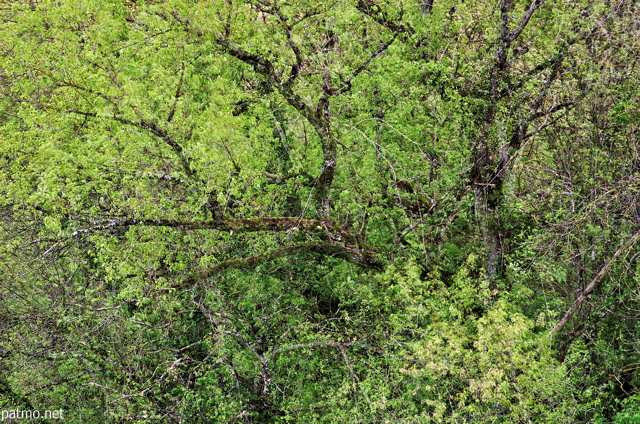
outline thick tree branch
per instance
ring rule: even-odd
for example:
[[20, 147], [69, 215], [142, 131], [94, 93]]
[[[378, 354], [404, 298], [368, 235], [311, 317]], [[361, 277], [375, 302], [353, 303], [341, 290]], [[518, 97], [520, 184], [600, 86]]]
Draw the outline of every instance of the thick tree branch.
[[517, 39], [525, 28], [536, 10], [544, 4], [546, 0], [533, 0], [517, 27], [513, 31], [508, 34], [504, 40], [508, 45]]
[[266, 77], [271, 84], [280, 84], [280, 80], [272, 63], [268, 60], [258, 55], [246, 51], [234, 45], [226, 38], [222, 37], [218, 37], [215, 42], [222, 47], [228, 54], [252, 66], [257, 73]]

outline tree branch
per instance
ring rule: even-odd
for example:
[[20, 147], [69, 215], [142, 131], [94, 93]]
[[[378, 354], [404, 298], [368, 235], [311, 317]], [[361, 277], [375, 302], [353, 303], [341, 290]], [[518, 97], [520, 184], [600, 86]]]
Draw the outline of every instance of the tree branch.
[[195, 173], [190, 166], [190, 159], [185, 155], [182, 147], [166, 130], [159, 127], [156, 123], [143, 119], [136, 121], [131, 120], [117, 116], [105, 116], [99, 115], [95, 112], [90, 112], [79, 110], [69, 109], [65, 110], [54, 106], [39, 104], [42, 107], [64, 113], [68, 113], [95, 118], [103, 118], [139, 128], [149, 132], [161, 139], [172, 149], [180, 161], [185, 174], [190, 177], [194, 177]]
[[421, 361], [413, 358], [407, 358], [394, 355], [384, 350], [363, 343], [353, 342], [338, 342], [317, 340], [312, 342], [290, 345], [275, 349], [271, 351], [270, 356], [273, 357], [278, 354], [293, 350], [304, 349], [308, 349], [316, 347], [325, 347], [323, 346], [340, 348], [351, 347], [358, 347], [364, 349], [399, 360], [406, 362], [416, 363], [424, 365]]
[[595, 288], [598, 283], [603, 279], [608, 271], [613, 265], [621, 254], [623, 253], [633, 246], [640, 238], [640, 230], [638, 230], [632, 237], [625, 242], [623, 244], [614, 254], [610, 260], [606, 263], [585, 289], [578, 297], [557, 325], [552, 330], [550, 334], [551, 337], [562, 330], [573, 315]]
[[370, 268], [381, 269], [381, 264], [375, 260], [374, 255], [376, 252], [331, 244], [307, 243], [280, 247], [272, 250], [264, 254], [245, 258], [227, 260], [217, 264], [212, 267], [192, 273], [170, 288], [179, 289], [195, 284], [199, 281], [214, 277], [218, 274], [229, 269], [246, 270], [251, 270], [262, 264], [281, 257], [292, 256], [301, 253], [313, 253], [325, 256], [336, 257], [356, 264], [364, 268]]
[[178, 83], [174, 97], [174, 100], [170, 111], [166, 121], [168, 123], [170, 123], [174, 116], [178, 101], [182, 94], [182, 87], [184, 82], [185, 66], [186, 64], [182, 63], [180, 78]]
[[284, 83], [288, 85], [292, 85], [295, 80], [298, 76], [303, 62], [303, 58], [302, 53], [299, 47], [295, 42], [292, 35], [292, 26], [288, 24], [285, 16], [284, 16], [279, 8], [274, 6], [273, 11], [267, 11], [267, 13], [271, 13], [278, 18], [282, 26], [285, 31], [287, 38], [287, 43], [293, 52], [295, 57], [295, 62], [292, 66], [289, 79]]
[[352, 73], [350, 77], [343, 81], [341, 85], [337, 89], [334, 94], [341, 94], [348, 91], [351, 87], [351, 81], [359, 75], [370, 63], [374, 58], [378, 56], [386, 50], [395, 40], [399, 34], [397, 31], [389, 41], [382, 44], [379, 49], [374, 52]]
[[215, 230], [236, 233], [267, 232], [292, 232], [297, 231], [318, 236], [321, 240], [334, 241], [341, 241], [347, 243], [355, 242], [355, 237], [346, 230], [327, 220], [320, 220], [302, 219], [297, 217], [229, 218], [223, 217], [218, 221], [181, 221], [170, 219], [137, 219], [133, 218], [121, 219], [112, 219], [105, 223], [91, 227], [77, 230], [67, 236], [71, 238], [85, 234], [112, 229], [135, 226], [156, 227], [169, 227], [184, 231], [205, 230]]
[[359, 11], [373, 19], [375, 22], [397, 34], [404, 33], [411, 36], [416, 32], [408, 25], [406, 26], [391, 19], [385, 11], [377, 4], [372, 0], [358, 0], [356, 7]]
[[300, 177], [304, 177], [305, 181], [301, 183], [302, 186], [309, 187], [314, 187], [316, 179], [308, 173], [303, 171], [303, 172], [280, 176], [271, 173], [265, 172], [264, 175], [267, 179], [267, 182], [271, 184], [284, 184], [288, 180], [294, 178]]
[[546, 0], [533, 0], [529, 7], [527, 11], [514, 31], [513, 31], [506, 36], [505, 43], [509, 44], [517, 39], [520, 35], [528, 23], [530, 19], [537, 9], [543, 5]]
[[[519, 149], [526, 133], [530, 120], [540, 117], [538, 110], [546, 97], [547, 91], [558, 75], [559, 70], [562, 64], [562, 59], [558, 59], [554, 64], [545, 82], [542, 86], [532, 105], [524, 118], [517, 127], [515, 132], [509, 144], [513, 149]], [[561, 109], [561, 107], [548, 109], [550, 110], [549, 114]], [[544, 113], [540, 116], [546, 116], [548, 113]]]
[[223, 37], [218, 37], [216, 41], [228, 54], [252, 66], [256, 72], [268, 78], [269, 82], [273, 84], [280, 84], [279, 78], [272, 63], [268, 60], [255, 54], [247, 52], [240, 48], [235, 46], [227, 39]]

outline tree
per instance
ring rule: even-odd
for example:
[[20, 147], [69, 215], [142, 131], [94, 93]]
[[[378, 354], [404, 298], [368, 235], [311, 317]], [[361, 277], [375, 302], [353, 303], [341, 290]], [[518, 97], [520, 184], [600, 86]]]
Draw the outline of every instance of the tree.
[[[3, 337], [0, 403], [8, 407], [73, 409], [72, 422], [472, 422], [587, 421], [616, 415], [616, 400], [636, 393], [636, 373], [626, 370], [638, 360], [631, 309], [636, 305], [634, 262], [625, 256], [637, 234], [635, 143], [637, 76], [632, 5], [503, 0], [496, 6], [427, 2], [290, 2], [273, 1], [175, 2], [12, 2], [2, 6], [0, 77], [0, 219]], [[605, 387], [603, 393], [586, 393], [589, 386]], [[622, 334], [629, 342], [621, 343], [611, 334]]]

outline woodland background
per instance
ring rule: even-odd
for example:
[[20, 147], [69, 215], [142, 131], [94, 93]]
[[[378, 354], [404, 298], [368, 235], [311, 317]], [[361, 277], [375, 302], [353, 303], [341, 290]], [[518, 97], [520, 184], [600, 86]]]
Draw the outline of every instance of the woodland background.
[[640, 3], [634, 0], [465, 0], [421, 0], [4, 1], [0, 10], [0, 409], [64, 409], [67, 423], [562, 423], [640, 423], [639, 276], [640, 200], [639, 101]]

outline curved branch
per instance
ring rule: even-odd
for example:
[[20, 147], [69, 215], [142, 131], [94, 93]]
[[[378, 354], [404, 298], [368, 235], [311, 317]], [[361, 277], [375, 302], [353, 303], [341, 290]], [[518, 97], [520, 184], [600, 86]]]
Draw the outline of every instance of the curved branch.
[[245, 270], [251, 270], [262, 264], [278, 258], [291, 256], [302, 253], [313, 253], [325, 256], [336, 257], [356, 264], [364, 268], [374, 268], [379, 269], [383, 266], [373, 257], [376, 252], [371, 251], [330, 244], [307, 243], [280, 247], [272, 250], [264, 254], [246, 258], [232, 259], [224, 261], [212, 267], [192, 273], [170, 288], [177, 289], [183, 288], [213, 277], [222, 272], [230, 269]]
[[40, 106], [63, 113], [69, 113], [94, 118], [103, 118], [139, 128], [149, 132], [162, 140], [171, 148], [178, 158], [186, 175], [190, 177], [194, 177], [195, 173], [190, 166], [190, 158], [185, 155], [183, 147], [169, 134], [167, 130], [161, 128], [154, 122], [143, 119], [139, 121], [135, 121], [116, 116], [102, 116], [95, 112], [90, 112], [79, 110], [69, 109], [65, 110], [54, 106], [40, 104]]
[[[99, 118], [101, 117], [127, 125], [134, 126], [149, 132], [161, 139], [172, 149], [180, 161], [183, 169], [187, 176], [193, 177], [196, 175], [190, 166], [190, 159], [185, 155], [183, 147], [165, 130], [161, 128], [155, 123], [140, 117], [140, 121], [133, 121], [115, 115], [111, 116], [98, 115], [98, 113], [84, 111], [77, 109], [66, 110], [55, 106], [38, 103], [31, 103], [42, 107], [63, 113], [70, 113], [88, 117]], [[57, 76], [51, 72], [32, 66], [27, 65], [27, 68], [32, 69], [52, 79], [62, 86], [67, 87], [99, 97], [112, 104], [115, 109], [117, 115], [118, 105], [115, 99], [99, 91], [84, 86]], [[173, 104], [166, 122], [171, 122], [176, 108], [177, 102], [181, 94], [184, 78], [185, 67], [183, 63], [182, 71], [176, 91]], [[137, 108], [132, 106], [132, 107], [137, 114]]]
[[228, 39], [222, 37], [216, 38], [216, 43], [222, 47], [228, 54], [253, 67], [256, 72], [268, 78], [269, 82], [272, 83], [279, 84], [279, 78], [276, 72], [274, 65], [267, 59], [258, 55], [245, 51], [240, 48], [233, 45]]
[[274, 6], [274, 13], [279, 19], [281, 24], [285, 31], [287, 38], [287, 43], [293, 52], [295, 57], [295, 64], [292, 66], [289, 78], [284, 84], [292, 85], [295, 80], [299, 75], [300, 69], [302, 68], [303, 58], [302, 53], [299, 47], [295, 42], [293, 38], [292, 31], [292, 26], [288, 24], [286, 17], [282, 13], [280, 9]]

